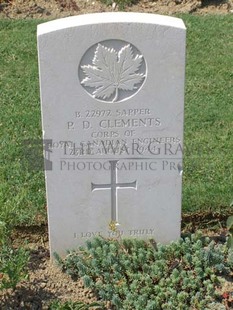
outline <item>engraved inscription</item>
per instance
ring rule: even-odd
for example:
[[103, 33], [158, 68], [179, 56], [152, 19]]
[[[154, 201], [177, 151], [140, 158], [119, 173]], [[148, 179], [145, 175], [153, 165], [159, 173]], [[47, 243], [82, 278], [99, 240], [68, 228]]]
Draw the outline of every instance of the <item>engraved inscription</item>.
[[[107, 47], [103, 41], [103, 44], [98, 43], [94, 51], [94, 57], [88, 61], [83, 61], [84, 64], [80, 63], [79, 73], [81, 70], [83, 78], [79, 77], [81, 84], [84, 88], [93, 98], [108, 102], [118, 102], [127, 99], [136, 93], [144, 82], [146, 74], [145, 69], [145, 62], [143, 57], [134, 46], [126, 42], [120, 41], [120, 46], [116, 49], [109, 43]], [[114, 41], [114, 46], [119, 40], [109, 40], [110, 42]]]
[[112, 231], [110, 230], [106, 232], [102, 231], [90, 231], [77, 233], [75, 232], [73, 236], [75, 239], [80, 237], [83, 239], [92, 238], [98, 236], [102, 237], [106, 237], [106, 236], [110, 238], [124, 236], [124, 235], [127, 236], [127, 235], [132, 236], [153, 236], [155, 233], [155, 229], [151, 228], [141, 228], [139, 229], [134, 229], [122, 230]]
[[118, 117], [145, 116], [150, 115], [152, 114], [150, 110], [150, 109], [145, 108], [135, 109], [131, 108], [133, 109], [123, 109], [109, 110], [111, 109], [103, 110], [98, 110], [100, 109], [92, 110], [85, 110], [82, 114], [82, 111], [76, 111], [75, 114], [75, 118], [79, 118], [77, 119], [84, 118], [92, 118], [111, 117]]

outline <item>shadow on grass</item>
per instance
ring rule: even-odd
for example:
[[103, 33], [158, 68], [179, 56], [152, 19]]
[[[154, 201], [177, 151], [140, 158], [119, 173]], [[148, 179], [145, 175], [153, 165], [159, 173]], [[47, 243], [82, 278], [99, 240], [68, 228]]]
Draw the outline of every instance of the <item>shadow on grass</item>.
[[229, 6], [229, 4], [228, 0], [204, 0], [200, 1], [202, 2], [201, 6], [202, 8], [210, 6], [214, 5], [212, 6], [219, 7], [217, 6], [224, 4], [228, 4]]

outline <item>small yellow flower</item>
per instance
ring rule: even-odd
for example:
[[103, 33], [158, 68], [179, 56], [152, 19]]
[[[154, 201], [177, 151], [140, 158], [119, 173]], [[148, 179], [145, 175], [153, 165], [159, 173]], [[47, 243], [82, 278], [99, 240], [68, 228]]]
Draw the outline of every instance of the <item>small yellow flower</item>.
[[109, 224], [109, 228], [110, 230], [115, 232], [116, 230], [117, 232], [117, 222], [115, 221], [111, 221]]

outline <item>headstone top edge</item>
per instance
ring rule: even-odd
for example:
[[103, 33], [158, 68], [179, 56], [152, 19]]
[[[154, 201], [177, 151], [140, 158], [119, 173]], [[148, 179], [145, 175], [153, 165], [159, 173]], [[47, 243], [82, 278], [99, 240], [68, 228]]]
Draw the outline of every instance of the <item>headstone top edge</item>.
[[100, 13], [86, 14], [69, 17], [58, 19], [40, 24], [37, 27], [37, 36], [60, 30], [62, 30], [74, 27], [87, 25], [111, 23], [134, 23], [155, 24], [163, 26], [168, 26], [182, 29], [187, 30], [182, 19], [175, 17], [149, 13], [144, 13], [122, 12], [103, 12], [105, 13]]

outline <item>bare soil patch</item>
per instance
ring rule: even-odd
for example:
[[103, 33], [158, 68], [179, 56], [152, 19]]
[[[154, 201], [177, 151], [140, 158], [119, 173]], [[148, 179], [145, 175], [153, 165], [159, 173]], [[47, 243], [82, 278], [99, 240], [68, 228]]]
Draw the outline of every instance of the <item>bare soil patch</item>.
[[33, 310], [47, 309], [52, 301], [59, 300], [64, 302], [67, 301], [83, 301], [90, 303], [96, 300], [96, 299], [92, 291], [85, 289], [82, 280], [74, 281], [66, 274], [64, 274], [56, 264], [52, 264], [50, 259], [49, 250], [47, 227], [45, 225], [38, 227], [18, 228], [14, 233], [14, 244], [16, 247], [21, 246], [26, 246], [30, 251], [30, 259], [28, 267], [29, 271], [29, 279], [19, 283], [15, 291], [9, 290], [0, 291], [0, 309], [5, 310], [18, 310], [35, 309]]
[[[8, 18], [12, 19], [23, 18], [43, 18], [52, 19], [82, 14], [100, 12], [106, 12], [119, 11], [119, 7], [113, 2], [113, 5], [107, 6], [99, 0], [31, 0], [0, 0], [0, 18]], [[233, 0], [149, 0], [141, 0], [136, 4], [126, 8], [125, 11], [155, 13], [159, 14], [172, 15], [178, 13], [219, 14], [225, 14], [232, 13], [233, 7]]]

